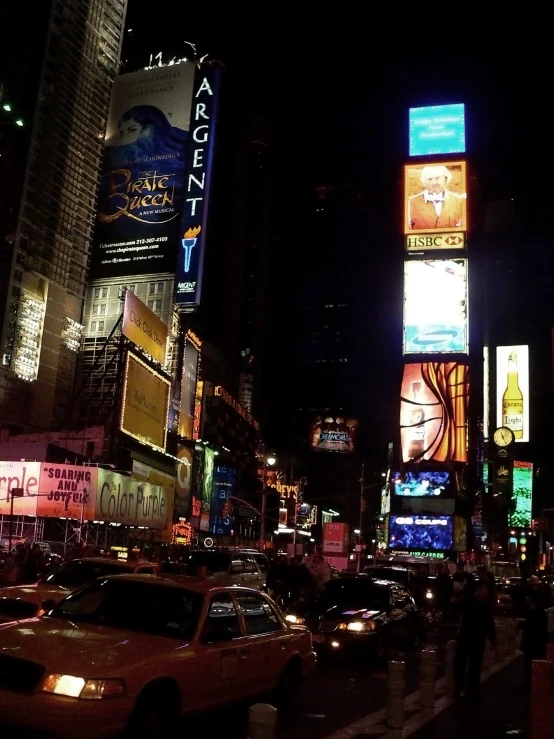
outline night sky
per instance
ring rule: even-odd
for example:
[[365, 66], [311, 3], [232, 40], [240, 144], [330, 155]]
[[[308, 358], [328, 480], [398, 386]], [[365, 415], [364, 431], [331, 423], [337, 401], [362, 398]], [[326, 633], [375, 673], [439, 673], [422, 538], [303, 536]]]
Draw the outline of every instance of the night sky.
[[[538, 407], [536, 443], [529, 453], [541, 464], [550, 456], [551, 359], [550, 328], [554, 323], [553, 276], [551, 151], [552, 121], [546, 101], [551, 88], [543, 43], [527, 33], [525, 19], [502, 19], [504, 25], [486, 29], [482, 19], [458, 7], [460, 18], [450, 24], [442, 8], [435, 28], [422, 22], [421, 16], [398, 5], [389, 12], [369, 4], [367, 14], [348, 13], [348, 4], [335, 7], [329, 15], [316, 6], [299, 19], [300, 10], [279, 6], [279, 14], [261, 4], [256, 15], [237, 14], [235, 6], [221, 16], [210, 4], [191, 11], [183, 27], [168, 19], [177, 3], [165, 2], [163, 16], [141, 16], [138, 1], [130, 0], [122, 72], [148, 64], [150, 54], [163, 50], [164, 58], [187, 55], [185, 40], [196, 43], [198, 55], [209, 54], [226, 65], [224, 83], [236, 102], [232, 114], [240, 117], [242, 109], [261, 110], [271, 116], [276, 134], [276, 214], [276, 230], [284, 231], [297, 221], [309, 190], [320, 183], [353, 183], [365, 200], [368, 216], [367, 271], [360, 276], [360, 292], [367, 296], [367, 312], [359, 318], [368, 333], [368, 343], [378, 361], [363, 369], [363, 383], [372, 388], [385, 377], [380, 399], [379, 418], [396, 417], [397, 388], [401, 363], [401, 266], [403, 255], [401, 229], [402, 165], [408, 154], [407, 129], [408, 107], [461, 101], [466, 104], [467, 154], [470, 166], [474, 236], [469, 248], [486, 254], [493, 272], [489, 274], [499, 342], [533, 341], [537, 345], [534, 400]], [[496, 234], [485, 233], [487, 207], [494, 201], [509, 203], [513, 220]]]

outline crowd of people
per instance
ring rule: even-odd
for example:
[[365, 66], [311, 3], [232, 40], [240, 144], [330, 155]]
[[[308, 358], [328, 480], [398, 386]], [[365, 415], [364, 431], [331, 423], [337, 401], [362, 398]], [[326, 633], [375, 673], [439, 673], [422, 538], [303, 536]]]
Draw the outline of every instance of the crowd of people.
[[272, 560], [267, 574], [266, 585], [268, 590], [276, 602], [285, 607], [291, 603], [295, 603], [307, 597], [315, 588], [319, 587], [331, 579], [332, 575], [331, 567], [320, 552], [314, 552], [304, 560], [302, 556], [290, 557], [279, 555]]

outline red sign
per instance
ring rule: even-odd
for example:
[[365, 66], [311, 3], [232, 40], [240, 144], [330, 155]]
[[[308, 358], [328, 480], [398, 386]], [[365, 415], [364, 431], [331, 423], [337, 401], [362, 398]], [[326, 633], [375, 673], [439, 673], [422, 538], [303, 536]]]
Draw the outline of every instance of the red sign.
[[344, 554], [348, 552], [349, 530], [349, 526], [344, 523], [333, 523], [325, 523], [323, 527], [323, 550], [325, 554]]

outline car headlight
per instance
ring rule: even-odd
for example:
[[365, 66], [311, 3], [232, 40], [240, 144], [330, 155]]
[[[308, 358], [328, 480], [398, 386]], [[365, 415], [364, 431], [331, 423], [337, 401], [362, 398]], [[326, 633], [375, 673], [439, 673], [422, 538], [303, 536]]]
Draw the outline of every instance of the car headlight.
[[51, 674], [46, 677], [41, 687], [41, 691], [48, 693], [70, 697], [91, 700], [97, 700], [121, 697], [126, 694], [125, 684], [122, 680], [116, 679], [86, 679], [79, 677], [69, 675], [57, 674]]
[[297, 616], [293, 614], [288, 614], [285, 616], [285, 620], [290, 623], [296, 625], [303, 625], [305, 622], [304, 618]]
[[377, 628], [377, 622], [368, 620], [364, 622], [362, 621], [355, 621], [346, 623], [344, 622], [339, 623], [339, 630], [346, 630], [351, 632], [360, 633], [364, 632], [365, 633], [375, 631]]
[[431, 600], [434, 598], [434, 595], [432, 591], [427, 591], [425, 595], [426, 599]]

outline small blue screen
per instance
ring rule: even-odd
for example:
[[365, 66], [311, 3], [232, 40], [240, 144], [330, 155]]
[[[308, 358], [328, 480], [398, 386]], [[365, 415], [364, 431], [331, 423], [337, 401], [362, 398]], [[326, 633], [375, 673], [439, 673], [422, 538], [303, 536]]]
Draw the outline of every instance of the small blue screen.
[[409, 109], [409, 156], [421, 156], [443, 154], [462, 153], [466, 152], [465, 133], [465, 122], [464, 103], [414, 108]]
[[407, 550], [415, 549], [422, 550], [448, 550], [452, 548], [453, 542], [453, 521], [451, 516], [445, 516], [417, 515], [413, 514], [400, 516], [390, 516], [389, 533], [389, 548]]

